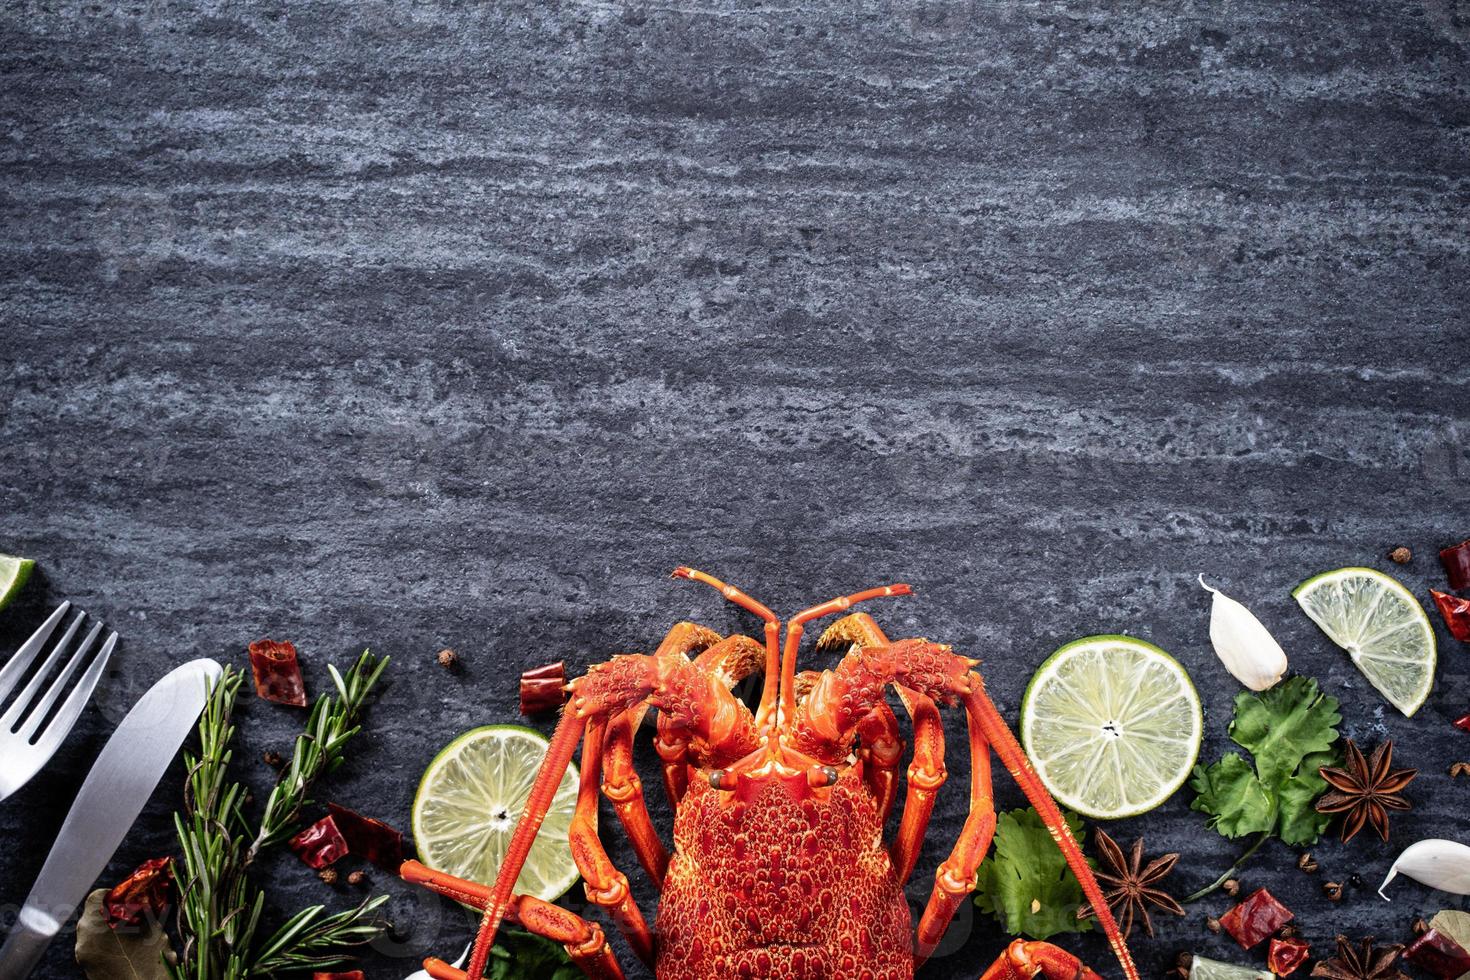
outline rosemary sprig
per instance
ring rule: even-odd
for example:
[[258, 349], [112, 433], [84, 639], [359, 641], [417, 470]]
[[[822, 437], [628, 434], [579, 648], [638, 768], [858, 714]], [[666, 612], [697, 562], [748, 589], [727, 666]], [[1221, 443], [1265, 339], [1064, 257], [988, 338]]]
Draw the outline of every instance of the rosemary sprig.
[[386, 928], [375, 914], [387, 896], [370, 899], [357, 908], [326, 916], [321, 905], [301, 910], [262, 943], [255, 942], [265, 904], [265, 892], [250, 881], [245, 872], [259, 851], [290, 836], [314, 780], [340, 766], [346, 742], [358, 731], [357, 718], [388, 661], [365, 651], [345, 676], [330, 668], [339, 697], [323, 696], [313, 706], [304, 735], [298, 738], [290, 767], [272, 791], [259, 830], [252, 835], [243, 814], [244, 787], [227, 776], [234, 728], [231, 717], [242, 681], [241, 671], [227, 667], [212, 693], [199, 722], [200, 755], [185, 754], [188, 772], [184, 810], [174, 818], [182, 851], [177, 926], [181, 944], [178, 962], [168, 967], [175, 980], [248, 980], [285, 971], [331, 966], [350, 958], [345, 948], [369, 942]]
[[355, 908], [331, 915], [324, 915], [325, 907], [318, 905], [304, 909], [296, 914], [262, 945], [255, 958], [253, 972], [270, 975], [276, 972], [324, 969], [347, 962], [351, 958], [344, 948], [369, 943], [383, 931], [383, 927], [373, 914], [388, 899], [386, 894], [367, 899]]
[[386, 667], [389, 659], [379, 659], [365, 650], [344, 678], [333, 665], [328, 666], [338, 697], [320, 696], [313, 705], [304, 732], [297, 738], [291, 760], [266, 801], [259, 831], [247, 853], [246, 864], [250, 864], [261, 850], [286, 839], [294, 833], [300, 810], [311, 802], [307, 797], [312, 784], [321, 776], [334, 770], [342, 763], [344, 746], [360, 729], [357, 721], [368, 695]]

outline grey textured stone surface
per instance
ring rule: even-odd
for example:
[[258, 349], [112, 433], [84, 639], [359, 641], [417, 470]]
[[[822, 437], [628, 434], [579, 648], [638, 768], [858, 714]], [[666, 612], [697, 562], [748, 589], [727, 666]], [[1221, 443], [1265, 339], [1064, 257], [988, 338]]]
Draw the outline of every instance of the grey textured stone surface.
[[[707, 566], [784, 611], [865, 585], [907, 579], [919, 595], [872, 609], [896, 633], [940, 637], [981, 658], [995, 698], [1012, 718], [1030, 672], [1060, 642], [1093, 632], [1129, 632], [1162, 644], [1192, 668], [1206, 702], [1209, 759], [1222, 753], [1233, 685], [1212, 660], [1198, 571], [1257, 609], [1294, 659], [1344, 702], [1348, 735], [1399, 740], [1401, 762], [1424, 770], [1394, 840], [1465, 835], [1466, 793], [1445, 772], [1470, 746], [1448, 723], [1470, 708], [1469, 651], [1443, 633], [1439, 689], [1413, 721], [1389, 709], [1293, 605], [1287, 591], [1308, 573], [1415, 549], [1400, 577], [1419, 594], [1442, 581], [1432, 550], [1470, 533], [1470, 453], [1467, 10], [1463, 2], [735, 4], [7, 4], [0, 48], [0, 550], [37, 556], [45, 574], [0, 621], [6, 650], [63, 596], [111, 620], [124, 634], [114, 674], [54, 765], [0, 811], [0, 903], [23, 897], [90, 758], [141, 688], [178, 660], [203, 654], [240, 662], [246, 641], [267, 633], [299, 643], [313, 688], [364, 645], [395, 656], [391, 682], [351, 763], [321, 794], [403, 825], [418, 774], [439, 746], [469, 726], [513, 718], [517, 671], [560, 656], [578, 665], [651, 645], [675, 619], [753, 630], [710, 591], [665, 578], [676, 563]], [[1455, 900], [1403, 883], [1389, 905], [1358, 889], [1333, 907], [1274, 845], [1244, 876], [1287, 900], [1319, 950], [1337, 930], [1403, 939], [1413, 915]], [[1235, 850], [1188, 810], [1189, 793], [1115, 830], [1186, 854], [1172, 886], [1187, 891], [1225, 868]], [[408, 938], [369, 959], [370, 977], [401, 977], [424, 951], [453, 952], [470, 930], [455, 912], [375, 874]], [[1257, 963], [1202, 927], [1216, 897], [1134, 946], [1150, 977], [1186, 948]], [[968, 907], [924, 979], [976, 977], [1005, 939]], [[241, 769], [263, 786], [262, 750], [286, 748], [297, 714], [248, 701], [242, 713]], [[134, 829], [107, 874], [169, 849], [176, 771]], [[956, 758], [911, 894], [917, 903], [963, 817], [963, 760]], [[1395, 849], [1364, 839], [1319, 847], [1324, 877], [1380, 876]], [[268, 867], [279, 911], [308, 901], [349, 902], [288, 859]], [[449, 677], [431, 659], [446, 644], [462, 652], [467, 670]], [[56, 943], [42, 975], [75, 975], [66, 942]], [[1112, 974], [1102, 942], [1064, 940]]]

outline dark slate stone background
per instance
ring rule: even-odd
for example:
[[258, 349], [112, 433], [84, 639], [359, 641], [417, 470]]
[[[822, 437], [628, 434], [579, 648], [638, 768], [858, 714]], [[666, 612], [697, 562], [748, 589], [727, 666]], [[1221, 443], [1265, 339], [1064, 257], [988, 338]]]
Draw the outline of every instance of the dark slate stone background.
[[[1297, 610], [1287, 592], [1307, 574], [1350, 563], [1384, 567], [1392, 545], [1417, 553], [1399, 577], [1420, 595], [1443, 581], [1433, 551], [1470, 533], [1467, 352], [1470, 9], [1462, 2], [988, 3], [742, 5], [713, 4], [19, 3], [5, 5], [0, 146], [0, 550], [38, 557], [45, 574], [0, 620], [0, 648], [9, 649], [63, 596], [106, 618], [124, 633], [113, 676], [55, 763], [0, 811], [0, 901], [21, 900], [92, 757], [128, 704], [171, 665], [202, 654], [242, 664], [244, 643], [265, 634], [297, 641], [313, 688], [365, 645], [394, 657], [390, 683], [347, 767], [320, 794], [404, 825], [418, 774], [439, 747], [469, 726], [515, 719], [515, 674], [528, 665], [648, 649], [676, 619], [753, 630], [711, 591], [666, 577], [679, 562], [721, 573], [784, 611], [854, 588], [907, 579], [918, 596], [871, 608], [896, 633], [940, 637], [981, 658], [995, 698], [1010, 717], [1033, 667], [1066, 639], [1121, 630], [1160, 643], [1191, 667], [1206, 701], [1209, 759], [1221, 754], [1234, 686], [1210, 653], [1200, 572], [1255, 608], [1304, 671], [1343, 700], [1348, 735], [1399, 741], [1401, 763], [1423, 769], [1393, 843], [1323, 844], [1317, 880], [1274, 845], [1244, 875], [1288, 901], [1319, 951], [1338, 930], [1404, 939], [1413, 915], [1459, 901], [1403, 881], [1388, 905], [1361, 888], [1333, 907], [1318, 895], [1322, 878], [1380, 877], [1399, 846], [1422, 836], [1464, 837], [1469, 785], [1445, 774], [1470, 745], [1448, 722], [1470, 708], [1469, 650], [1444, 634], [1439, 689], [1415, 720], [1398, 717]], [[470, 930], [457, 911], [375, 874], [405, 935], [365, 963], [372, 978], [401, 977], [425, 951], [455, 952]], [[1170, 885], [1182, 894], [1227, 867], [1237, 847], [1205, 830], [1186, 793], [1115, 832], [1186, 854]], [[1151, 977], [1187, 948], [1259, 964], [1203, 929], [1217, 897], [1133, 947]], [[300, 714], [247, 699], [241, 710], [240, 771], [264, 787], [263, 749], [285, 749]], [[966, 908], [926, 979], [976, 977], [1005, 939]], [[136, 824], [105, 879], [170, 848], [177, 769]], [[910, 894], [918, 904], [961, 821], [965, 762], [957, 757]], [[289, 858], [268, 866], [275, 915], [307, 902], [350, 903]], [[75, 976], [67, 941], [56, 942], [41, 973]], [[1116, 975], [1099, 939], [1061, 940]], [[446, 644], [464, 656], [459, 677], [432, 661]]]

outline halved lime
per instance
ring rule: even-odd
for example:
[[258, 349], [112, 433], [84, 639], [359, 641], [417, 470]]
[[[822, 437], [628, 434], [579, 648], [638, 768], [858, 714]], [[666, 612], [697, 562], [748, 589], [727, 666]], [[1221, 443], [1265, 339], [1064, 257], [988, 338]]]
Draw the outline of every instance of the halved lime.
[[1435, 632], [1422, 606], [1404, 586], [1384, 573], [1369, 568], [1349, 567], [1318, 574], [1299, 585], [1292, 594], [1304, 611], [1337, 645], [1345, 649], [1369, 682], [1406, 716], [1412, 716], [1425, 701], [1433, 685], [1437, 659]]
[[0, 554], [0, 609], [4, 608], [21, 590], [30, 576], [35, 564], [33, 560]]
[[[535, 730], [515, 725], [495, 725], [474, 729], [456, 738], [433, 759], [422, 778], [412, 809], [412, 831], [421, 862], [433, 869], [484, 884], [493, 882], [549, 747], [548, 740]], [[567, 841], [578, 794], [579, 775], [573, 764], [563, 778], [518, 879], [515, 892], [552, 902], [573, 886], [579, 875]]]
[[1174, 658], [1152, 644], [1122, 635], [1099, 635], [1076, 640], [1059, 648], [1036, 672], [1023, 698], [1020, 728], [1021, 740], [1044, 785], [1061, 804], [1092, 818], [1113, 819], [1141, 814], [1159, 806], [1184, 784], [1196, 760], [1202, 739], [1201, 703], [1187, 672]]

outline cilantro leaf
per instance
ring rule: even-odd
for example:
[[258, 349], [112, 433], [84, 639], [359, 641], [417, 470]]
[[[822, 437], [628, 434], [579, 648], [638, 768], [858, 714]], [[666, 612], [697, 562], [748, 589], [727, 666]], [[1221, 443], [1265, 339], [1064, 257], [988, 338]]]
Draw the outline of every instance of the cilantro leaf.
[[[1034, 807], [1004, 812], [998, 817], [994, 851], [979, 867], [975, 903], [981, 910], [993, 914], [1010, 935], [1024, 935], [1040, 940], [1062, 933], [1092, 931], [1092, 920], [1077, 920], [1076, 911], [1084, 902], [1081, 886]], [[1082, 821], [1075, 814], [1065, 813], [1066, 822], [1080, 843], [1083, 833]]]
[[1236, 697], [1235, 716], [1230, 727], [1231, 738], [1253, 754], [1262, 782], [1275, 787], [1295, 773], [1306, 756], [1328, 751], [1337, 739], [1336, 726], [1341, 720], [1336, 699], [1321, 693], [1315, 680], [1302, 676], [1295, 676], [1260, 694], [1242, 693]]
[[582, 971], [572, 965], [563, 947], [542, 937], [518, 930], [506, 930], [501, 932], [491, 950], [486, 973], [487, 980], [585, 980]]
[[1331, 821], [1333, 815], [1320, 813], [1314, 808], [1315, 801], [1329, 787], [1318, 771], [1323, 766], [1338, 766], [1341, 761], [1340, 753], [1334, 750], [1312, 754], [1304, 759], [1297, 774], [1283, 781], [1278, 792], [1280, 803], [1279, 835], [1287, 845], [1302, 846], [1316, 843]]
[[1259, 833], [1276, 833], [1285, 843], [1300, 846], [1316, 842], [1331, 818], [1314, 810], [1314, 801], [1327, 788], [1317, 769], [1336, 760], [1337, 725], [1341, 720], [1336, 699], [1322, 693], [1314, 679], [1297, 676], [1261, 693], [1244, 692], [1237, 696], [1230, 734], [1234, 741], [1253, 755], [1254, 768], [1238, 753], [1229, 753], [1211, 767], [1196, 766], [1191, 783], [1197, 794], [1191, 808], [1210, 814], [1210, 826], [1226, 837], [1234, 838]]
[[1211, 815], [1209, 826], [1230, 839], [1269, 831], [1275, 826], [1277, 815], [1272, 795], [1243, 757], [1233, 752], [1226, 755], [1218, 762], [1208, 767], [1196, 766], [1190, 785], [1199, 793], [1191, 808]]

